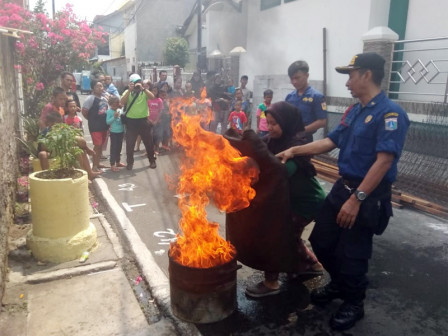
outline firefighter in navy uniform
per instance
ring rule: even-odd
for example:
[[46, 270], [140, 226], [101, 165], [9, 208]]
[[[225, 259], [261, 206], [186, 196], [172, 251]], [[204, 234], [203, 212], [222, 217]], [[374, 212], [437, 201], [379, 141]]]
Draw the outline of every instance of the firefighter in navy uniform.
[[374, 52], [355, 55], [348, 66], [335, 68], [337, 72], [350, 75], [346, 85], [353, 97], [358, 98], [359, 102], [348, 108], [337, 127], [324, 139], [308, 144], [291, 148], [276, 155], [284, 161], [296, 155], [314, 155], [327, 152], [337, 147], [340, 151], [338, 161], [339, 172], [342, 178], [337, 181], [328, 195], [318, 216], [310, 239], [314, 252], [331, 277], [331, 282], [325, 286], [312, 291], [311, 300], [316, 304], [324, 304], [338, 298], [344, 301], [330, 321], [330, 326], [336, 330], [345, 330], [350, 328], [365, 315], [363, 304], [368, 283], [367, 277], [368, 263], [372, 253], [372, 240], [374, 234], [381, 234], [385, 229], [392, 214], [391, 199], [391, 184], [395, 181], [397, 173], [397, 163], [402, 151], [409, 122], [406, 112], [398, 105], [388, 99], [380, 87], [384, 74], [384, 59]]
[[285, 101], [295, 106], [300, 110], [303, 121], [305, 125], [305, 129], [307, 142], [313, 142], [313, 135], [318, 129], [327, 127], [327, 109], [324, 96], [317, 90], [309, 85], [308, 81], [309, 75], [309, 66], [307, 62], [300, 60], [292, 63], [288, 68], [288, 75], [290, 78], [291, 83], [294, 87], [296, 89], [286, 96]]

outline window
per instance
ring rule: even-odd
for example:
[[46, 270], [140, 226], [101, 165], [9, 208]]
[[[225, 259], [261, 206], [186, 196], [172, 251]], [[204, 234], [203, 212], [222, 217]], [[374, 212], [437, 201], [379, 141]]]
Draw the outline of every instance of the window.
[[281, 4], [281, 0], [261, 0], [260, 3], [260, 10], [264, 10], [269, 9], [273, 7], [278, 6]]

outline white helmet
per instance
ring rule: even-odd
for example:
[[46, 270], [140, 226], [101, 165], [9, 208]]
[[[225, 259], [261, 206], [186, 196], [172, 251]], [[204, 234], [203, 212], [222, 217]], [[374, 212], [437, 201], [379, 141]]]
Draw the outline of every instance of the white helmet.
[[137, 74], [131, 74], [129, 78], [130, 82], [133, 82], [134, 83], [140, 80], [141, 82], [141, 77]]

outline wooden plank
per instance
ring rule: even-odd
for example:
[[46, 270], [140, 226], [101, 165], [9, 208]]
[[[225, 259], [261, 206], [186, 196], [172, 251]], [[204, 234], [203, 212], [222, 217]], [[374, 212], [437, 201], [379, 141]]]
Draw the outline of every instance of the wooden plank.
[[331, 169], [329, 169], [325, 167], [316, 167], [316, 171], [326, 173], [324, 174], [328, 174], [332, 176], [339, 177], [339, 176], [338, 172]]
[[391, 202], [393, 208], [395, 208], [402, 209], [403, 207], [403, 205], [399, 203], [397, 203], [394, 201]]
[[391, 196], [393, 202], [400, 204], [401, 203], [401, 199], [399, 195], [392, 194], [392, 198]]
[[402, 201], [407, 203], [420, 205], [423, 206], [433, 208], [440, 211], [444, 212], [448, 212], [448, 209], [442, 206], [425, 200], [417, 197], [405, 194], [402, 194], [400, 197]]
[[322, 174], [318, 173], [317, 176], [318, 177], [331, 183], [335, 183], [336, 180], [332, 177]]
[[336, 165], [325, 163], [325, 162], [314, 159], [311, 159], [311, 162], [316, 165], [318, 165], [325, 166], [325, 167], [333, 169], [338, 171], [338, 167]]
[[425, 206], [420, 204], [414, 203], [413, 206], [415, 208], [434, 215], [440, 216], [446, 218], [448, 218], [448, 212], [439, 210], [431, 207]]

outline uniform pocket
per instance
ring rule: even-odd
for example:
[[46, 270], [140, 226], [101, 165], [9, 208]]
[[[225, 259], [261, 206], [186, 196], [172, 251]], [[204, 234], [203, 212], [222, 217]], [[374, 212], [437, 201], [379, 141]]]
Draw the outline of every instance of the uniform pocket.
[[376, 143], [375, 139], [368, 137], [358, 135], [354, 137], [354, 144], [353, 151], [361, 155], [371, 155], [375, 150]]
[[389, 218], [393, 216], [392, 205], [390, 201], [391, 200], [386, 200], [381, 202], [381, 208], [379, 212], [379, 217], [378, 224], [377, 228], [374, 233], [377, 235], [381, 235], [385, 230], [386, 229], [389, 222]]

